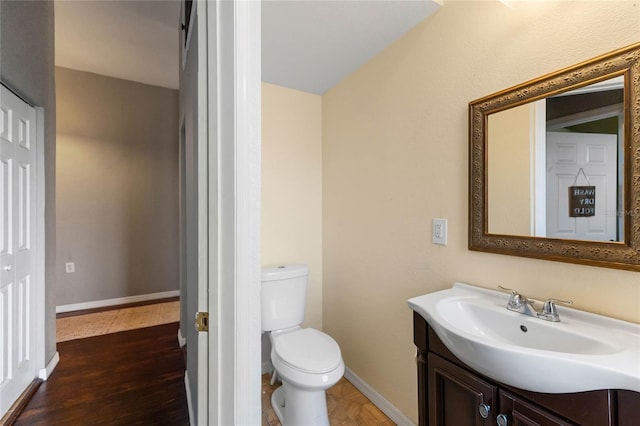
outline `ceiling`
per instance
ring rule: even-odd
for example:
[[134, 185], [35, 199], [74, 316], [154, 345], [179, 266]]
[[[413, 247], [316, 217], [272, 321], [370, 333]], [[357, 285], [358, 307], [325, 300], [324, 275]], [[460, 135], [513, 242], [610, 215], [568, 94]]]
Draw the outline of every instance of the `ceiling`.
[[[335, 85], [439, 8], [438, 0], [358, 0], [340, 1], [294, 0], [262, 0], [262, 80], [271, 83], [312, 93], [321, 94]], [[179, 26], [180, 0], [102, 1], [55, 0], [56, 65], [169, 88], [178, 88]]]
[[179, 35], [179, 19], [180, 1], [95, 1], [55, 0], [55, 63], [59, 66], [170, 88], [178, 89]]
[[321, 94], [335, 85], [399, 38], [437, 9], [440, 5], [430, 0], [401, 0], [299, 1], [265, 1], [262, 7], [262, 77], [263, 81], [312, 93]]

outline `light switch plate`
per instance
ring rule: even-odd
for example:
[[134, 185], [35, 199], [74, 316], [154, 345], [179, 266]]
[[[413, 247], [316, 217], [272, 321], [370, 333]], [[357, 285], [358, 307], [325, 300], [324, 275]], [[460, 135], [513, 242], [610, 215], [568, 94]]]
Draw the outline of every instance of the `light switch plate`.
[[432, 223], [432, 242], [435, 244], [447, 245], [447, 219], [435, 218]]
[[75, 271], [75, 263], [73, 262], [66, 262], [65, 265], [65, 269], [66, 273], [74, 273]]

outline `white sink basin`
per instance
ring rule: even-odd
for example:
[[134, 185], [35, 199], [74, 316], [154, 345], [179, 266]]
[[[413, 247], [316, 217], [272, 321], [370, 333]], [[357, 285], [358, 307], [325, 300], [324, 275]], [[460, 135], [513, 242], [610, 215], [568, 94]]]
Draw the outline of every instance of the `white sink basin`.
[[625, 389], [640, 392], [640, 325], [617, 320], [568, 308], [557, 307], [561, 321], [554, 323], [507, 310], [508, 294], [459, 283], [449, 289], [413, 298], [408, 301], [410, 307], [424, 317], [450, 351], [466, 364], [481, 373], [497, 381], [526, 390], [549, 393], [568, 393], [602, 389]]

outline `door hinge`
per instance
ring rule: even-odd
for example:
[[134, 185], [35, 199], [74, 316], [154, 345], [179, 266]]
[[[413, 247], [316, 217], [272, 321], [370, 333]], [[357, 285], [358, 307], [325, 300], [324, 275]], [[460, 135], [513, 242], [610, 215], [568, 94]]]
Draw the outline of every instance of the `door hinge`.
[[197, 331], [202, 332], [208, 332], [209, 325], [208, 316], [208, 312], [197, 312], [195, 320], [196, 326]]

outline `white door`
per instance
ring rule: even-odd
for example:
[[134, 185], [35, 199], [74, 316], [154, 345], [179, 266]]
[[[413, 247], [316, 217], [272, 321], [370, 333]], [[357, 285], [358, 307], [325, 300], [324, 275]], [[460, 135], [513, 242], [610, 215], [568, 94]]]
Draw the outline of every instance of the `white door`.
[[208, 157], [206, 108], [207, 96], [206, 87], [207, 79], [206, 32], [206, 2], [193, 2], [187, 48], [181, 72], [180, 95], [180, 110], [182, 126], [180, 132], [181, 195], [182, 231], [181, 252], [183, 267], [181, 292], [181, 309], [184, 313], [184, 322], [181, 326], [181, 331], [186, 341], [187, 365], [185, 375], [185, 382], [188, 400], [190, 420], [191, 425], [217, 424], [208, 419], [208, 374], [209, 358], [208, 349], [209, 333], [196, 331], [195, 319], [198, 312], [208, 312], [207, 261], [210, 248], [208, 242], [208, 191], [207, 180], [208, 174], [207, 165]]
[[35, 305], [36, 297], [34, 293], [36, 264], [35, 243], [36, 231], [35, 227], [36, 221], [34, 210], [36, 202], [35, 156], [36, 150], [36, 110], [1, 85], [0, 101], [0, 317], [0, 418], [38, 374], [35, 357], [36, 345], [35, 337], [36, 313]]
[[[580, 240], [617, 241], [616, 187], [617, 175], [617, 136], [609, 134], [595, 134], [560, 132], [547, 132], [547, 236], [553, 238], [562, 238]], [[568, 188], [573, 185], [584, 186], [588, 184], [582, 174], [578, 175], [581, 167], [588, 178], [590, 185], [596, 187], [595, 215], [591, 217], [570, 217]]]

